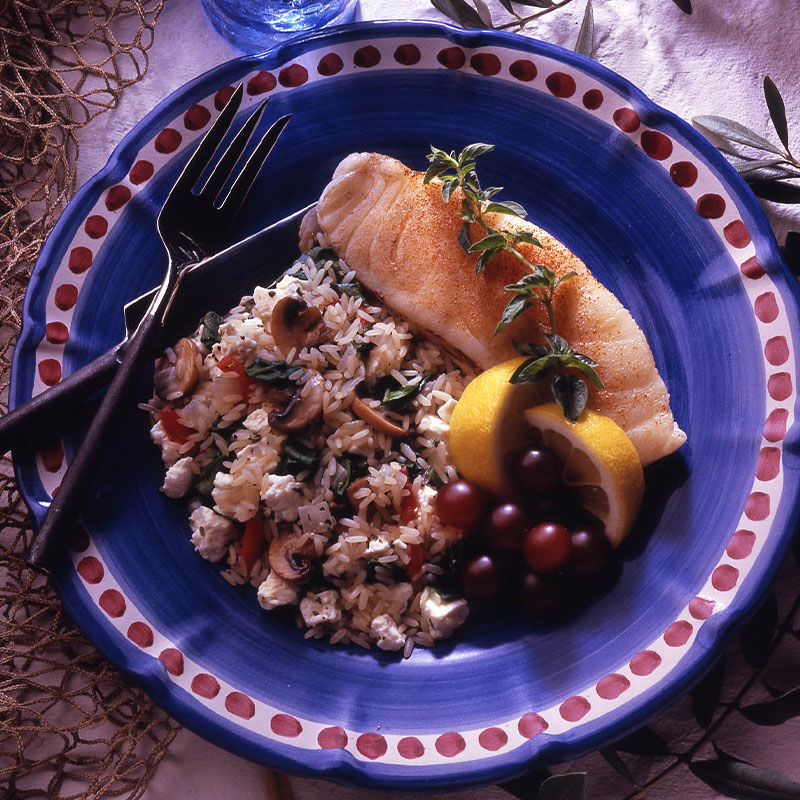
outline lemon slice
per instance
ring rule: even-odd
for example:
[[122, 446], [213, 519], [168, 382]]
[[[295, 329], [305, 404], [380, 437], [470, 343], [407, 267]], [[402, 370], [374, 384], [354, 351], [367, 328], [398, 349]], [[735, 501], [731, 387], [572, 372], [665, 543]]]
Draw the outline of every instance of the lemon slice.
[[641, 463], [636, 450], [624, 431], [611, 419], [587, 408], [575, 423], [570, 422], [556, 403], [549, 403], [528, 408], [523, 414], [528, 423], [542, 433], [543, 443], [557, 455], [563, 467], [563, 481], [573, 488], [581, 505], [604, 523], [606, 535], [615, 548], [624, 538], [633, 524], [641, 504], [644, 488], [644, 479]]
[[521, 412], [540, 400], [542, 389], [538, 384], [511, 385], [509, 380], [514, 370], [527, 359], [520, 357], [499, 364], [481, 373], [468, 384], [453, 411], [447, 441], [449, 454], [458, 473], [463, 477], [499, 495], [508, 495], [511, 488], [505, 474], [504, 459], [506, 454], [531, 440], [531, 431]]

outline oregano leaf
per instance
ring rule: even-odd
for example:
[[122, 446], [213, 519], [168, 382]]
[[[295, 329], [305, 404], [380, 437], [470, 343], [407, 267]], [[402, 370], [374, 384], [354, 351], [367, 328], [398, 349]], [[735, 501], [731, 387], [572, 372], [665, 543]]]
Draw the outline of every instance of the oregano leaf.
[[527, 212], [524, 207], [517, 203], [512, 201], [505, 201], [501, 202], [493, 202], [488, 204], [485, 210], [487, 212], [493, 212], [512, 215], [517, 217], [524, 218], [527, 216]]
[[470, 226], [469, 222], [465, 222], [460, 229], [457, 236], [457, 240], [462, 249], [469, 255], [471, 244], [471, 239]]
[[506, 328], [522, 314], [531, 304], [530, 299], [523, 295], [515, 295], [508, 304], [502, 315], [500, 320], [497, 325], [494, 333], [497, 334]]
[[570, 373], [553, 374], [551, 385], [554, 399], [562, 409], [566, 418], [572, 422], [576, 422], [585, 408], [588, 397], [588, 391], [585, 383], [582, 378]]

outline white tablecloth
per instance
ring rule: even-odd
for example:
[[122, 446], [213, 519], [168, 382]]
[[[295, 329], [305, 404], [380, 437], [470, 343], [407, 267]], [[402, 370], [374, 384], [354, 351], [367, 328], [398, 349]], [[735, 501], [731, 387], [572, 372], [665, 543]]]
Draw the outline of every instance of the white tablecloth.
[[[760, 86], [768, 73], [784, 94], [788, 118], [800, 125], [800, 62], [796, 55], [800, 37], [800, 14], [796, 0], [693, 0], [695, 14], [686, 16], [668, 0], [595, 0], [595, 59], [632, 81], [659, 104], [688, 120], [699, 114], [717, 114], [732, 117], [774, 140]], [[168, 0], [156, 28], [154, 45], [150, 52], [150, 69], [144, 80], [124, 92], [118, 109], [105, 114], [81, 131], [78, 170], [81, 184], [103, 166], [116, 143], [145, 114], [172, 91], [205, 70], [241, 53], [215, 34], [203, 14], [199, 0]], [[183, 800], [253, 799], [265, 797], [264, 769], [228, 753], [183, 730], [154, 776], [145, 799], [179, 798]], [[800, 764], [796, 758], [800, 721], [781, 726], [781, 736], [770, 737], [761, 730], [757, 752], [749, 755], [759, 765], [787, 772], [800, 780]], [[583, 0], [576, 0], [568, 7], [546, 16], [526, 33], [571, 48], [575, 42], [584, 7]], [[444, 19], [426, 0], [361, 0], [360, 19]], [[374, 792], [346, 789], [315, 781], [295, 779], [293, 783], [298, 800], [351, 800], [384, 797]], [[595, 758], [591, 769], [588, 798], [617, 798], [625, 785], [614, 782], [613, 773]], [[685, 785], [669, 782], [647, 796], [653, 800], [683, 795], [684, 800], [699, 800], [716, 796], [709, 788], [690, 779]], [[799, 207], [764, 204], [781, 245], [788, 229], [800, 229]], [[448, 795], [453, 800], [498, 800], [510, 796], [500, 789], [484, 789]], [[674, 712], [674, 725], [678, 731], [688, 711], [683, 703]], [[495, 1], [488, 3], [498, 17], [507, 17]], [[586, 767], [584, 760], [574, 768]]]

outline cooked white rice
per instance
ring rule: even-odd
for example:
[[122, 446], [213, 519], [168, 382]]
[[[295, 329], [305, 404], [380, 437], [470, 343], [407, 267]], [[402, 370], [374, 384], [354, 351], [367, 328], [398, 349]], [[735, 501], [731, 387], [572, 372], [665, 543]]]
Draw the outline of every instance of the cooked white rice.
[[[271, 288], [258, 287], [225, 317], [219, 328], [219, 341], [209, 349], [201, 343], [202, 327], [195, 334], [199, 380], [188, 396], [172, 392], [164, 399], [156, 394], [148, 406], [153, 418], [152, 439], [160, 445], [167, 472], [163, 491], [171, 497], [190, 495], [192, 542], [203, 557], [227, 562], [221, 576], [233, 586], [249, 584], [259, 589], [258, 600], [267, 610], [288, 604], [298, 606], [296, 618], [308, 638], [329, 638], [330, 642], [402, 651], [407, 658], [415, 645], [430, 647], [466, 618], [466, 602], [433, 596], [430, 586], [443, 571], [437, 564], [461, 531], [444, 525], [433, 512], [434, 484], [458, 477], [448, 458], [446, 440], [452, 410], [471, 376], [431, 342], [413, 335], [405, 322], [359, 296], [352, 296], [333, 286], [355, 281], [343, 263], [324, 259], [324, 255], [299, 261]], [[309, 392], [308, 382], [318, 372], [323, 382], [322, 418], [292, 437], [319, 456], [315, 469], [281, 475], [282, 449], [288, 436], [270, 428], [268, 385], [255, 379], [246, 396], [236, 370], [222, 371], [218, 362], [228, 355], [247, 367], [256, 359], [296, 364], [287, 380]], [[308, 583], [286, 581], [273, 574], [266, 549], [248, 569], [240, 551], [244, 523], [261, 514], [267, 543], [287, 524], [316, 554], [320, 568]], [[330, 335], [327, 344], [284, 352], [273, 340], [270, 323], [273, 306], [289, 295], [319, 308]], [[379, 431], [354, 414], [351, 406], [360, 383], [371, 389], [391, 377], [396, 389], [422, 377], [427, 381], [405, 410], [382, 412], [395, 424], [409, 431], [401, 440]], [[362, 465], [360, 486], [349, 504], [333, 492], [338, 463], [346, 458]], [[164, 409], [174, 409], [187, 441], [174, 441], [166, 434], [161, 416]], [[421, 545], [423, 566], [417, 575], [405, 574]], [[164, 355], [170, 364], [176, 360], [174, 349]]]

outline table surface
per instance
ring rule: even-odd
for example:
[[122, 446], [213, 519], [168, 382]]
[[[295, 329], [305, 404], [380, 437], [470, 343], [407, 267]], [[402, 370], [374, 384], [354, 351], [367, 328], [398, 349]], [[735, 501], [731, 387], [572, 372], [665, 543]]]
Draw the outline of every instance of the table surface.
[[[594, 0], [595, 59], [633, 82], [656, 102], [687, 120], [702, 113], [730, 116], [774, 140], [760, 87], [764, 76], [769, 73], [783, 93], [789, 120], [800, 121], [800, 61], [792, 56], [800, 39], [800, 16], [796, 0], [771, 0], [766, 4], [745, 0], [693, 0], [694, 14], [688, 17], [668, 0]], [[169, 0], [157, 24], [146, 78], [123, 93], [119, 107], [103, 115], [79, 133], [78, 184], [82, 184], [105, 164], [111, 152], [128, 130], [171, 91], [208, 69], [241, 53], [216, 34], [206, 19], [197, 0]], [[177, 796], [187, 800], [234, 797], [246, 800], [265, 797], [265, 769], [226, 752], [183, 729], [151, 781], [144, 800]], [[796, 757], [800, 720], [795, 719], [778, 728], [759, 728], [755, 737], [752, 728], [728, 725], [723, 734], [738, 756], [800, 779], [800, 764]], [[573, 47], [585, 6], [582, 0], [576, 0], [566, 8], [544, 17], [525, 33], [567, 47]], [[555, 771], [588, 769], [587, 798], [617, 798], [631, 788], [596, 754], [567, 765], [559, 765]], [[360, 0], [360, 19], [444, 19], [426, 0]], [[355, 800], [412, 797], [354, 790], [317, 781], [292, 779], [297, 800]], [[647, 794], [653, 800], [683, 795], [683, 800], [720, 797], [683, 770]], [[692, 742], [698, 730], [686, 701], [682, 701], [659, 719], [660, 730], [670, 729], [674, 741]], [[800, 213], [795, 206], [764, 205], [780, 243], [789, 229], [800, 229]], [[511, 797], [499, 787], [448, 794], [451, 800], [498, 800]], [[778, 583], [778, 597], [789, 598], [797, 591], [797, 570], [788, 566]], [[508, 17], [496, 0], [486, 3], [498, 19]], [[735, 687], [738, 678], [734, 671], [725, 682]], [[742, 661], [740, 681], [750, 670]]]

